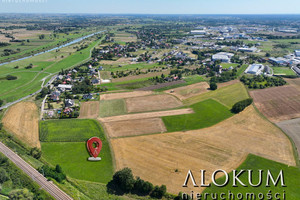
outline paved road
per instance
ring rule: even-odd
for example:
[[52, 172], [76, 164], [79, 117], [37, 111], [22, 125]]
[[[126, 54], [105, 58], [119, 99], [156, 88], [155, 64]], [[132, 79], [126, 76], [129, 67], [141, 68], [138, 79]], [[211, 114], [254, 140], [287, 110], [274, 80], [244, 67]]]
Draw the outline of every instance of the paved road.
[[27, 163], [24, 160], [11, 150], [2, 143], [0, 141], [0, 152], [1, 152], [5, 155], [14, 163], [24, 172], [29, 176], [36, 182], [41, 186], [41, 188], [45, 190], [56, 199], [59, 200], [72, 200], [72, 198], [66, 194], [66, 193], [59, 189], [56, 185], [51, 182], [47, 181], [47, 179], [35, 169]]

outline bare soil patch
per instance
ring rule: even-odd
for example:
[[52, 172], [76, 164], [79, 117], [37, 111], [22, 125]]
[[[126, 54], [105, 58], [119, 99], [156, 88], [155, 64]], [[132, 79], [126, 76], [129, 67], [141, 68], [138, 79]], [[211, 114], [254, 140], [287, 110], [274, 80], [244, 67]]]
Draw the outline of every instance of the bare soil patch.
[[165, 91], [167, 93], [171, 94], [175, 96], [181, 100], [183, 100], [191, 97], [196, 96], [198, 95], [209, 91], [209, 86], [207, 82], [202, 82], [198, 83], [186, 86], [173, 89]]
[[300, 117], [300, 93], [295, 87], [291, 86], [280, 86], [282, 87], [277, 87], [251, 91], [250, 94], [253, 99], [255, 104], [260, 111], [273, 122], [276, 122]]
[[159, 110], [164, 110], [178, 107], [182, 105], [182, 103], [178, 99], [173, 96], [165, 94], [161, 94], [163, 95], [154, 95], [139, 97], [130, 98], [126, 99], [127, 110], [129, 113], [136, 112], [143, 112]]
[[113, 93], [100, 95], [100, 100], [106, 100], [119, 99], [123, 99], [127, 98], [136, 97], [144, 96], [153, 94], [153, 92], [151, 91], [135, 91], [133, 92], [129, 92], [117, 93]]
[[32, 102], [23, 102], [16, 104], [9, 108], [9, 109], [6, 113], [2, 121], [4, 128], [13, 134], [19, 139], [27, 144], [32, 147], [36, 147], [40, 148], [39, 134], [38, 123], [39, 118], [38, 113], [38, 109], [36, 105]]
[[147, 134], [158, 133], [162, 133], [166, 131], [166, 128], [161, 118], [150, 118], [146, 119], [143, 119], [129, 120], [113, 122], [106, 123], [104, 124], [108, 133], [109, 137], [116, 137], [133, 136]]
[[180, 191], [190, 192], [194, 188], [190, 185], [186, 188], [181, 187], [185, 179], [188, 170], [192, 170], [196, 179], [200, 180], [200, 169], [206, 169], [207, 174], [206, 181], [209, 182], [210, 176], [213, 171], [219, 169], [223, 169], [228, 172], [238, 167], [249, 153], [255, 154], [270, 159], [290, 165], [295, 165], [293, 154], [292, 146], [289, 140], [282, 132], [282, 131], [260, 116], [251, 105], [241, 113], [212, 127], [193, 131], [169, 133], [113, 139], [111, 141], [115, 156], [117, 170], [121, 169], [125, 167], [130, 167], [133, 171], [134, 175], [151, 182], [156, 185], [165, 184], [169, 192], [176, 194]]
[[85, 102], [81, 104], [80, 114], [79, 118], [97, 118], [99, 114], [99, 101], [92, 101], [88, 102]]
[[233, 80], [226, 82], [222, 83], [218, 83], [218, 88], [220, 88], [235, 84], [235, 83], [239, 83], [240, 81], [236, 79], [234, 80]]
[[154, 118], [160, 117], [167, 116], [177, 115], [190, 114], [195, 112], [191, 109], [189, 108], [187, 109], [181, 109], [164, 111], [152, 112], [142, 113], [123, 115], [116, 116], [101, 118], [97, 118], [102, 122], [111, 122], [129, 120], [141, 119]]

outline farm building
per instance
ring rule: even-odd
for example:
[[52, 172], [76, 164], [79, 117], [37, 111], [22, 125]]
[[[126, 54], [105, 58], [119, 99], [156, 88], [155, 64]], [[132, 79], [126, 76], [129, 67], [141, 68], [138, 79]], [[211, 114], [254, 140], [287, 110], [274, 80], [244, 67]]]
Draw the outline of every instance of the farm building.
[[222, 62], [224, 62], [229, 63], [231, 59], [234, 55], [235, 54], [225, 52], [221, 52], [216, 54], [215, 53], [212, 57], [213, 62], [214, 61], [219, 60]]
[[289, 60], [285, 58], [279, 57], [278, 58], [270, 57], [268, 61], [273, 64], [278, 65], [286, 65], [291, 64], [293, 63]]
[[238, 49], [239, 51], [244, 52], [256, 52], [258, 49], [255, 47], [250, 47], [252, 48], [246, 47], [242, 47]]
[[256, 75], [262, 74], [262, 73], [264, 69], [264, 65], [260, 64], [251, 64], [253, 65], [249, 65], [249, 66], [245, 71], [245, 73]]

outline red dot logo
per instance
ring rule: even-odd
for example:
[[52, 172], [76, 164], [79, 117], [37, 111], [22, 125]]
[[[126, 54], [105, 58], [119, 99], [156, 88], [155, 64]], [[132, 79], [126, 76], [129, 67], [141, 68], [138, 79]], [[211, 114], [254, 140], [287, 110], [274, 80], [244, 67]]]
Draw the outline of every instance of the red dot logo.
[[101, 158], [97, 156], [99, 155], [102, 148], [102, 140], [101, 142], [100, 138], [97, 137], [94, 137], [90, 138], [87, 142], [87, 148], [89, 152], [92, 157], [88, 158], [88, 160], [93, 161], [97, 161], [101, 160]]

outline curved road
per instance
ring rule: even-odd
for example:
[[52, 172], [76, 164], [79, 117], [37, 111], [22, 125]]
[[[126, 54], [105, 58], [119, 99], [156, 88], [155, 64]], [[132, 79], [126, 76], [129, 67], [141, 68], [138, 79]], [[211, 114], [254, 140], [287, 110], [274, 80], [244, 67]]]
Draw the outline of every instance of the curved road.
[[56, 199], [59, 200], [71, 200], [73, 199], [55, 185], [54, 183], [47, 181], [47, 179], [35, 169], [27, 163], [24, 160], [11, 150], [2, 143], [0, 141], [0, 152], [7, 156], [11, 161], [30, 177], [37, 183], [41, 186], [41, 188], [45, 190]]

